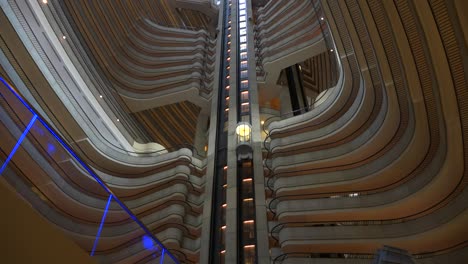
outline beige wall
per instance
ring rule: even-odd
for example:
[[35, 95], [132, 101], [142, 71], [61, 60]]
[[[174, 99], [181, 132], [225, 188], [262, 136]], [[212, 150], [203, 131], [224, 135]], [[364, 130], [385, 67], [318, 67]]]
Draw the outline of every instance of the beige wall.
[[80, 248], [57, 229], [35, 212], [30, 206], [8, 187], [4, 180], [0, 178], [0, 235], [0, 263], [78, 263], [82, 264], [95, 262]]

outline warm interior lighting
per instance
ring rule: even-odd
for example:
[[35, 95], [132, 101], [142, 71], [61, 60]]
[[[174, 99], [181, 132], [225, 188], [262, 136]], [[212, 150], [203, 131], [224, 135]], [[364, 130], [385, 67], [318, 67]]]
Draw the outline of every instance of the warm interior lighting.
[[253, 201], [253, 198], [246, 198], [242, 201], [246, 202], [249, 201]]
[[225, 208], [227, 207], [227, 204], [223, 204], [222, 207]]
[[221, 227], [222, 230], [226, 229], [226, 226], [225, 225]]
[[252, 178], [245, 178], [247, 179], [243, 179], [243, 183], [244, 182], [252, 181]]
[[244, 248], [253, 248], [256, 246], [254, 245], [248, 245], [244, 246]]
[[264, 125], [265, 121], [263, 120], [261, 120], [261, 125]]
[[236, 133], [238, 136], [238, 142], [247, 142], [250, 140], [251, 128], [249, 124], [247, 123], [239, 123], [236, 129]]
[[243, 222], [245, 223], [254, 223], [254, 220], [247, 220], [245, 221]]
[[46, 0], [42, 0], [43, 5], [44, 4], [47, 4], [49, 2]]

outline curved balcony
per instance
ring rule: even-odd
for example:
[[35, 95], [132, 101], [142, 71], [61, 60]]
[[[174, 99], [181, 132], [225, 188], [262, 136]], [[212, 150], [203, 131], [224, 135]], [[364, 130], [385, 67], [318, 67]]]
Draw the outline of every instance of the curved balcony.
[[[359, 113], [373, 108], [368, 106], [339, 114], [336, 119], [324, 124], [316, 121], [319, 115], [314, 115], [313, 110], [302, 115], [274, 122], [268, 126], [270, 140], [267, 167], [271, 173], [269, 183], [272, 193], [271, 208], [274, 219], [278, 221], [271, 230], [273, 238], [277, 239], [286, 263], [302, 260], [300, 254], [347, 253], [372, 254], [382, 243], [404, 248], [415, 254], [441, 251], [448, 245], [458, 245], [464, 242], [464, 234], [460, 223], [465, 222], [466, 210], [461, 201], [465, 200], [466, 186], [463, 165], [464, 144], [462, 140], [464, 113], [456, 104], [464, 97], [455, 82], [449, 88], [445, 85], [442, 91], [437, 84], [460, 71], [460, 66], [440, 57], [436, 50], [443, 51], [442, 42], [427, 42], [415, 28], [424, 27], [429, 32], [437, 31], [430, 20], [444, 23], [444, 28], [450, 28], [442, 1], [425, 6], [434, 13], [423, 23], [404, 0], [393, 3], [346, 1], [326, 1], [323, 6], [328, 17], [333, 17], [330, 27], [336, 37], [338, 54], [356, 54], [357, 64], [350, 63], [351, 71], [359, 71], [363, 78], [362, 86], [375, 92], [374, 108], [380, 104], [380, 111]], [[446, 69], [457, 70], [451, 73], [431, 68], [429, 63], [435, 60]], [[367, 98], [361, 95], [351, 99], [363, 104]], [[395, 40], [391, 32], [406, 36], [405, 40]], [[378, 99], [378, 89], [383, 89], [382, 99]], [[432, 243], [435, 236], [443, 243]], [[451, 61], [457, 61], [457, 57], [454, 53]]]

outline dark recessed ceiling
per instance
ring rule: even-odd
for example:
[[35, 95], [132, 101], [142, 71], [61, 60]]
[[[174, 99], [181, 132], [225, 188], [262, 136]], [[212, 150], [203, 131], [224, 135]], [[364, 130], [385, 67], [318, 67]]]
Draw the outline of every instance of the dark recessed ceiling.
[[193, 145], [197, 122], [197, 118], [200, 111], [199, 107], [187, 101], [177, 103], [133, 113], [131, 114], [141, 123], [151, 136], [153, 141], [162, 145], [167, 148], [175, 147], [186, 144]]

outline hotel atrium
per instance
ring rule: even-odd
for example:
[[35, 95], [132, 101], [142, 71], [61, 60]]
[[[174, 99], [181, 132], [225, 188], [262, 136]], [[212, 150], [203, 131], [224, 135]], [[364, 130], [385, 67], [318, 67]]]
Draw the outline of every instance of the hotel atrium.
[[1, 238], [0, 263], [87, 263], [318, 264], [367, 264], [375, 263], [468, 264], [468, 0], [7, 0], [0, 0], [0, 152]]

